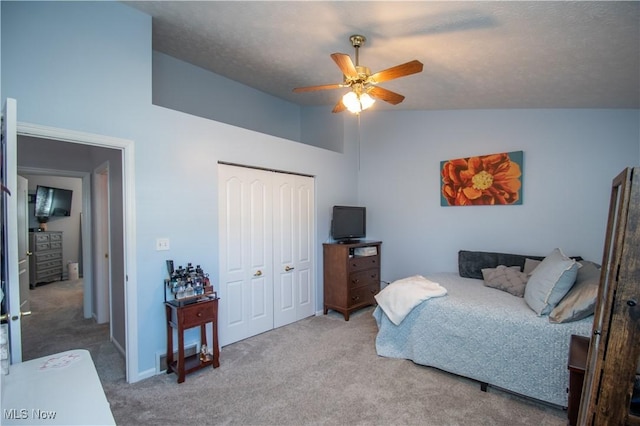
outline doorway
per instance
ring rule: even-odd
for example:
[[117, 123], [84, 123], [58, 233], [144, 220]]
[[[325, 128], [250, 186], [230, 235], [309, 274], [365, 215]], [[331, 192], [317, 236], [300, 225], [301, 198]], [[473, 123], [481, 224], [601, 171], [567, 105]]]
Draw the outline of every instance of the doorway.
[[[22, 339], [23, 361], [51, 354], [48, 349], [60, 348], [64, 350], [82, 347], [77, 339], [89, 331], [89, 325], [94, 324], [95, 310], [91, 303], [91, 290], [95, 281], [91, 273], [85, 274], [82, 252], [83, 240], [86, 241], [86, 236], [82, 235], [82, 213], [91, 202], [91, 197], [83, 197], [83, 186], [91, 182], [87, 173], [83, 173], [46, 169], [36, 169], [19, 166], [18, 171], [20, 177], [24, 178], [28, 189], [28, 204], [25, 199], [26, 221], [18, 222], [19, 234], [24, 233], [29, 241], [27, 248], [23, 251], [19, 249], [20, 254], [28, 252], [27, 291], [23, 294], [32, 306], [28, 310], [32, 313], [22, 319]], [[64, 215], [51, 216], [46, 219], [36, 217], [36, 188], [53, 188], [68, 191], [70, 203], [68, 213]], [[73, 333], [74, 320], [85, 323], [81, 332]], [[58, 342], [66, 331], [65, 342]], [[18, 164], [24, 164], [19, 155]], [[51, 238], [56, 237], [55, 248]], [[108, 332], [104, 341], [110, 341]], [[84, 293], [88, 293], [88, 297], [83, 299]]]
[[[85, 168], [108, 160], [111, 166], [110, 173], [113, 186], [118, 191], [112, 191], [111, 222], [113, 242], [111, 259], [113, 288], [111, 292], [113, 296], [111, 326], [113, 330], [109, 337], [120, 353], [125, 355], [126, 367], [126, 381], [131, 382], [139, 380], [137, 370], [137, 319], [135, 299], [137, 289], [134, 283], [124, 284], [128, 276], [135, 276], [135, 251], [127, 248], [135, 243], [134, 227], [135, 209], [133, 185], [134, 166], [132, 141], [23, 123], [18, 123], [18, 154], [21, 167], [40, 167], [82, 171], [87, 173], [94, 172]], [[91, 238], [86, 238], [82, 248], [84, 263], [84, 276], [93, 276], [91, 249]], [[91, 235], [92, 208], [90, 203], [83, 208], [82, 230], [84, 235]], [[83, 190], [83, 197], [91, 197], [90, 183]], [[30, 157], [24, 153], [36, 153]], [[56, 158], [60, 162], [52, 165]]]

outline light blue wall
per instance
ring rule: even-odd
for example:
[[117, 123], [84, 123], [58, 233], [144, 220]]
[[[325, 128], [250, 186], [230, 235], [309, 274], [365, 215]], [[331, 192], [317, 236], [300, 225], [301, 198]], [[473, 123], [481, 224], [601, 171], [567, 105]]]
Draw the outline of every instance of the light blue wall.
[[117, 132], [120, 137], [127, 137], [133, 134], [138, 122], [145, 119], [151, 99], [150, 63], [151, 59], [151, 21], [130, 8], [117, 4], [94, 2], [2, 2], [2, 67], [2, 96], [17, 98], [19, 105], [19, 120], [105, 134]]
[[331, 114], [331, 107], [302, 107], [220, 76], [162, 53], [154, 51], [152, 72], [153, 78], [153, 104], [160, 106], [244, 128], [339, 152], [344, 151], [344, 122], [345, 114]]
[[[383, 240], [382, 276], [388, 281], [413, 274], [457, 270], [457, 251], [462, 249], [546, 255], [555, 247], [561, 247], [566, 253], [601, 262], [609, 201], [611, 181], [625, 167], [638, 165], [640, 161], [640, 115], [638, 110], [485, 110], [481, 111], [446, 111], [374, 112], [362, 115], [361, 167], [359, 177], [360, 204], [367, 205], [371, 235]], [[517, 206], [440, 207], [440, 160], [519, 150], [524, 151], [523, 180], [523, 205]]]
[[[166, 276], [165, 260], [169, 257], [178, 262], [190, 261], [200, 264], [215, 277], [218, 271], [217, 190], [217, 161], [223, 161], [272, 168], [314, 175], [316, 184], [317, 280], [316, 309], [322, 308], [321, 243], [328, 239], [331, 205], [352, 201], [357, 198], [357, 173], [353, 144], [347, 143], [342, 154], [152, 105], [152, 72], [151, 17], [117, 2], [10, 2], [2, 1], [2, 96], [17, 99], [19, 121], [134, 140], [135, 146], [136, 244], [137, 276], [129, 278], [129, 285], [136, 288], [138, 317], [138, 376], [130, 379], [136, 380], [154, 373], [157, 352], [163, 352], [166, 340], [163, 305], [163, 281]], [[170, 237], [170, 252], [155, 252], [156, 237]], [[345, 120], [345, 137], [354, 137], [352, 122]]]
[[349, 123], [356, 124], [355, 118], [349, 114], [343, 113], [332, 113], [330, 106], [320, 106], [318, 107], [307, 107], [301, 108], [301, 142], [342, 153], [344, 149], [344, 127], [345, 123]]
[[300, 107], [296, 105], [189, 64], [162, 53], [153, 51], [153, 104], [241, 127], [297, 141], [301, 141], [300, 126]]

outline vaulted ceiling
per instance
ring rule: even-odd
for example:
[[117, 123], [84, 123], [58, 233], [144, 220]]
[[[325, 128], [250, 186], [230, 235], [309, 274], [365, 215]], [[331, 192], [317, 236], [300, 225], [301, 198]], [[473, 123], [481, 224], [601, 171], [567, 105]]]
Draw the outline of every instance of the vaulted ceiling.
[[299, 105], [326, 105], [330, 109], [347, 89], [292, 93], [294, 87], [342, 82], [342, 73], [329, 56], [335, 52], [347, 53], [355, 60], [349, 36], [361, 33], [368, 39], [360, 50], [359, 62], [375, 72], [415, 59], [424, 63], [424, 72], [383, 83], [382, 87], [405, 95], [406, 99], [396, 107], [377, 101], [375, 109], [416, 109], [571, 108], [640, 108], [640, 3], [636, 1], [584, 1], [580, 2], [520, 1], [366, 1], [124, 1], [128, 5], [153, 16], [153, 49]]

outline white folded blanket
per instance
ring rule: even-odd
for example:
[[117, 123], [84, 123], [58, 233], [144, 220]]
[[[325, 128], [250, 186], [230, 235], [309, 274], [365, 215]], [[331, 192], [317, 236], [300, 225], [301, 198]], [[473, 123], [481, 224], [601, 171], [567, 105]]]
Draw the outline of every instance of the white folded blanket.
[[399, 325], [402, 321], [411, 311], [416, 306], [423, 301], [431, 298], [443, 296], [447, 294], [447, 290], [438, 283], [431, 281], [420, 275], [416, 275], [395, 281], [387, 286], [374, 296], [378, 304], [388, 317], [395, 325]]

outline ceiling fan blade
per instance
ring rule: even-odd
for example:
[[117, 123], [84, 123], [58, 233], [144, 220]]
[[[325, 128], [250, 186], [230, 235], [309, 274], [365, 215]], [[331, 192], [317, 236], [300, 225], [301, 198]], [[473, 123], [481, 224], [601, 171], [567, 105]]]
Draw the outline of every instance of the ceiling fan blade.
[[358, 73], [349, 55], [341, 53], [334, 53], [330, 56], [338, 66], [344, 75], [351, 78], [358, 78]]
[[320, 85], [303, 87], [295, 88], [294, 87], [293, 92], [298, 93], [305, 92], [322, 90], [335, 89], [342, 88], [346, 86], [343, 84], [339, 83], [337, 84], [332, 84]]
[[409, 62], [389, 68], [371, 75], [368, 81], [375, 84], [394, 79], [417, 73], [422, 72], [423, 68], [423, 64], [419, 60], [414, 60]]
[[346, 108], [347, 107], [343, 104], [342, 99], [340, 99], [333, 108], [332, 113], [338, 113], [344, 111]]
[[369, 95], [375, 98], [382, 100], [391, 104], [396, 105], [400, 103], [404, 100], [404, 96], [384, 88], [377, 86], [372, 86], [368, 91]]

